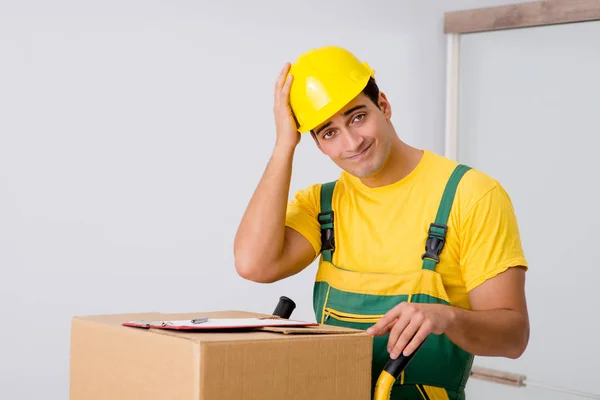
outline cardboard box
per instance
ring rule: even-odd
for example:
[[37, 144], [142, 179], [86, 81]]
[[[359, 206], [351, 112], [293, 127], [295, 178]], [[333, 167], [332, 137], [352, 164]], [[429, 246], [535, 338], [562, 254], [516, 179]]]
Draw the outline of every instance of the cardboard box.
[[216, 318], [233, 318], [264, 317], [268, 315], [234, 311], [185, 314], [171, 314], [149, 313], [76, 317], [71, 321], [70, 400], [296, 400], [370, 400], [371, 375], [372, 338], [364, 332], [326, 326], [299, 328], [260, 328], [248, 331], [204, 332], [200, 333], [159, 329], [147, 329], [122, 326], [127, 320], [141, 320], [190, 319], [200, 315]]

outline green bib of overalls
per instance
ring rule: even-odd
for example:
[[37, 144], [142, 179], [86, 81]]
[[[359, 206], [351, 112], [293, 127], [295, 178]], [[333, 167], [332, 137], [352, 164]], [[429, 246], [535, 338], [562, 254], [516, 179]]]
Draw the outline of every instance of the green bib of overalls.
[[[321, 238], [322, 242], [321, 257], [314, 287], [313, 304], [317, 322], [365, 330], [376, 322], [391, 309], [402, 302], [450, 304], [441, 276], [435, 270], [445, 242], [448, 219], [458, 184], [463, 176], [470, 168], [460, 164], [453, 172], [447, 183], [434, 221], [429, 228], [428, 236], [425, 240], [425, 252], [422, 256], [422, 268], [414, 272], [391, 274], [352, 271], [332, 264], [332, 257], [336, 245], [334, 237], [334, 211], [331, 206], [336, 181], [323, 184], [321, 190], [321, 211], [318, 217], [321, 227]], [[464, 389], [472, 366], [473, 356], [452, 343], [445, 335], [430, 334], [395, 384], [392, 391], [392, 400], [409, 399], [429, 399], [422, 385], [446, 389], [441, 397], [453, 400], [465, 399]], [[373, 386], [389, 358], [387, 350], [388, 335], [374, 338], [372, 369], [372, 382]]]

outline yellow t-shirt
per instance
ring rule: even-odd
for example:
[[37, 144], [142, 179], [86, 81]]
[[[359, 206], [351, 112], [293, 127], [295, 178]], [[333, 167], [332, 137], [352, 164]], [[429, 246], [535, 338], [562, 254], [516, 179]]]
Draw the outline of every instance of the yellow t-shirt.
[[[345, 269], [368, 272], [406, 273], [422, 268], [422, 257], [430, 223], [434, 222], [444, 188], [457, 163], [434, 153], [424, 150], [423, 158], [412, 172], [400, 181], [382, 187], [368, 188], [359, 179], [342, 170], [333, 194], [334, 230], [336, 247], [332, 260], [333, 264]], [[527, 266], [521, 242], [516, 216], [509, 196], [497, 181], [477, 170], [471, 169], [463, 177], [458, 187], [448, 222], [448, 234], [436, 270], [441, 276], [451, 304], [469, 309], [468, 292], [482, 283], [513, 266]], [[320, 183], [297, 192], [288, 205], [286, 224], [309, 240], [318, 256], [321, 246], [321, 233], [317, 216], [320, 211]]]

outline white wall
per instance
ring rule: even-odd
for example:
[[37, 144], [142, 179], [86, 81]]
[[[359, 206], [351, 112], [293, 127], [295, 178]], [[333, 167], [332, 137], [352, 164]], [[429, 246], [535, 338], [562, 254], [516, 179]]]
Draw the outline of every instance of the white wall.
[[[527, 374], [528, 380], [597, 394], [596, 399], [600, 399], [600, 383], [597, 379], [600, 354], [600, 346], [596, 340], [599, 327], [598, 312], [597, 284], [599, 276], [597, 263], [589, 262], [590, 254], [582, 250], [582, 241], [595, 236], [595, 227], [600, 224], [600, 216], [595, 212], [600, 194], [598, 186], [590, 183], [597, 181], [600, 122], [598, 115], [600, 84], [600, 21], [583, 22], [464, 35], [461, 40], [458, 127], [458, 156], [460, 161], [487, 172], [501, 181], [512, 196], [513, 204], [517, 213], [525, 251], [531, 267], [527, 279], [528, 304], [531, 317], [531, 338], [526, 354], [517, 361], [504, 359], [478, 359], [478, 364], [500, 369], [512, 369]], [[526, 390], [514, 389], [502, 393], [502, 397], [514, 400], [575, 400], [583, 397], [538, 389]], [[568, 365], [578, 368], [559, 368]]]
[[[405, 141], [441, 153], [444, 147], [445, 57], [443, 11], [507, 3], [503, 1], [458, 0], [414, 1], [337, 1], [320, 4], [316, 0], [297, 2], [217, 2], [109, 0], [96, 3], [64, 0], [40, 1], [0, 1], [0, 317], [5, 327], [0, 332], [0, 384], [3, 399], [64, 399], [68, 397], [69, 341], [70, 318], [75, 315], [145, 311], [179, 312], [230, 309], [271, 312], [281, 294], [291, 296], [299, 305], [294, 317], [312, 320], [311, 291], [314, 267], [289, 280], [269, 286], [242, 281], [233, 268], [232, 241], [239, 220], [268, 159], [273, 142], [272, 85], [282, 65], [309, 48], [331, 43], [347, 46], [375, 67], [379, 81], [392, 103], [395, 124]], [[292, 190], [336, 177], [339, 171], [305, 137], [297, 153]]]

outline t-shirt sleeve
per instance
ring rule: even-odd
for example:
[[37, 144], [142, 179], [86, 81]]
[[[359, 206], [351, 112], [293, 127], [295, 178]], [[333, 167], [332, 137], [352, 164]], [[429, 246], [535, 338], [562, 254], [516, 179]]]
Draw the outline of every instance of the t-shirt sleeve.
[[293, 198], [288, 202], [286, 214], [286, 226], [290, 227], [305, 237], [313, 246], [316, 256], [321, 252], [321, 236], [320, 225], [317, 218], [319, 213], [320, 205], [320, 183], [296, 192]]
[[461, 259], [460, 263], [467, 291], [470, 291], [487, 280], [505, 271], [510, 267], [521, 266], [528, 268], [523, 249], [517, 220], [511, 199], [503, 187], [498, 183], [481, 197], [467, 213], [461, 224]]

